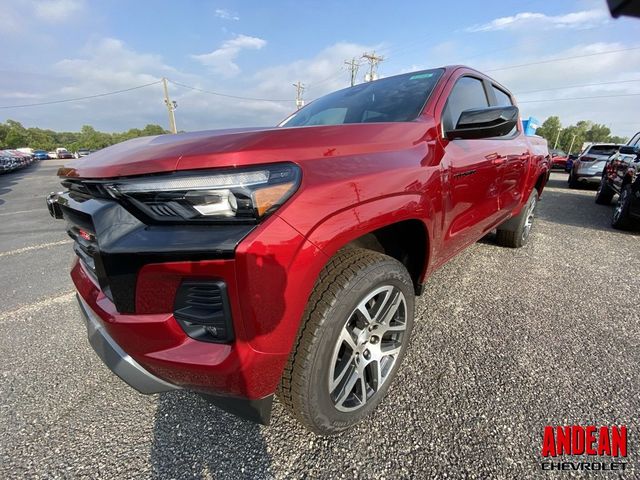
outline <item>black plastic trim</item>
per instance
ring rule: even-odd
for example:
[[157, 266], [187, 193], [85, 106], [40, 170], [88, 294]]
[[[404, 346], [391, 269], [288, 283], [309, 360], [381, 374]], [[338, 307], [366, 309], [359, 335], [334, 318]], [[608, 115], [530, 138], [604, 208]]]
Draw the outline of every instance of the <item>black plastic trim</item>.
[[[146, 264], [181, 261], [195, 261], [233, 258], [236, 247], [240, 241], [254, 229], [255, 225], [242, 224], [230, 225], [145, 225], [114, 199], [92, 198], [81, 198], [70, 192], [64, 192], [57, 195], [56, 201], [68, 223], [67, 232], [77, 242], [84, 253], [92, 256], [99, 285], [105, 293], [113, 302], [120, 313], [135, 313], [135, 294], [138, 271]], [[78, 227], [93, 236], [94, 240], [88, 243], [78, 235]]]
[[[174, 316], [187, 335], [197, 340], [215, 343], [230, 343], [235, 339], [234, 334], [231, 310], [225, 282], [221, 280], [186, 280], [181, 283], [176, 294], [174, 309]], [[204, 291], [198, 299], [197, 288]], [[218, 331], [215, 335], [210, 331], [211, 327]]]

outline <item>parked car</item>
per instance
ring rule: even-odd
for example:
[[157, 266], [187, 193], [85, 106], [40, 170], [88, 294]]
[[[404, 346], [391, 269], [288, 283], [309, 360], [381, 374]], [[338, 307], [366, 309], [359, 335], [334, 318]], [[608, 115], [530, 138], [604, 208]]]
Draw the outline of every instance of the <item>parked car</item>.
[[75, 158], [80, 158], [88, 156], [91, 152], [89, 149], [79, 149], [75, 154]]
[[73, 154], [66, 149], [64, 148], [57, 148], [56, 151], [56, 158], [61, 159], [70, 159], [74, 158]]
[[415, 296], [421, 294], [427, 277], [455, 254], [497, 228], [496, 243], [519, 248], [529, 241], [537, 203], [552, 166], [545, 139], [524, 136], [512, 94], [494, 80], [470, 68], [454, 66], [393, 76], [334, 92], [310, 103], [273, 128], [210, 131], [128, 140], [73, 162], [59, 171], [65, 191], [47, 197], [51, 216], [65, 219], [78, 256], [71, 273], [88, 329], [90, 343], [107, 366], [131, 386], [146, 394], [182, 388], [206, 393], [213, 402], [233, 412], [267, 424], [274, 392], [302, 424], [318, 434], [334, 434], [351, 426], [373, 411], [388, 389], [406, 351], [413, 326]]
[[58, 158], [57, 153], [56, 151], [49, 151], [47, 153], [50, 159], [56, 159]]
[[615, 193], [619, 195], [612, 219], [612, 227], [622, 229], [627, 229], [640, 226], [640, 131], [625, 145], [620, 148], [618, 153], [609, 159], [604, 170], [595, 200], [599, 204], [610, 204]]
[[573, 166], [573, 162], [579, 157], [579, 154], [569, 154], [566, 161], [565, 170], [567, 173], [571, 172]]
[[4, 150], [0, 150], [0, 173], [6, 173], [11, 172], [17, 169], [18, 165], [13, 155], [8, 151]]
[[568, 157], [566, 153], [561, 150], [554, 149], [550, 150], [552, 162], [552, 168], [566, 169], [566, 166]]
[[31, 164], [31, 157], [27, 154], [23, 152], [16, 150], [11, 149], [13, 150], [8, 150], [11, 155], [16, 159], [19, 166], [20, 167], [25, 167]]
[[568, 183], [571, 188], [576, 188], [583, 184], [598, 184], [602, 175], [604, 167], [610, 157], [618, 152], [621, 145], [600, 143], [589, 145], [572, 164], [568, 179]]
[[43, 150], [34, 150], [34, 151], [33, 155], [35, 160], [46, 160], [50, 158], [47, 152]]

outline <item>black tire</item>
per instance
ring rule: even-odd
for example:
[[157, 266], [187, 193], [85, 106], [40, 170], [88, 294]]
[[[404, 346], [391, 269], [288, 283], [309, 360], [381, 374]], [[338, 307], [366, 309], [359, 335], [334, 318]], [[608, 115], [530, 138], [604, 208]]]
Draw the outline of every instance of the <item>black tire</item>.
[[628, 230], [632, 228], [633, 224], [629, 214], [633, 194], [631, 184], [626, 184], [621, 190], [616, 206], [614, 210], [611, 225], [617, 229]]
[[502, 246], [512, 248], [519, 248], [523, 246], [528, 242], [534, 218], [534, 213], [537, 206], [538, 198], [538, 193], [536, 189], [533, 189], [526, 204], [518, 215], [510, 219], [498, 227], [496, 237], [497, 243]]
[[[280, 400], [296, 419], [312, 432], [321, 435], [333, 435], [351, 427], [374, 410], [386, 393], [404, 356], [413, 325], [414, 307], [414, 287], [409, 274], [401, 263], [390, 257], [373, 251], [356, 248], [348, 248], [340, 251], [330, 260], [321, 273], [308, 302], [298, 337], [286, 366], [278, 393]], [[378, 345], [375, 355], [382, 354], [381, 361], [376, 362], [367, 349], [361, 355], [354, 350], [349, 352], [348, 342], [342, 339], [348, 328], [356, 329], [358, 322], [365, 318], [355, 311], [371, 295], [383, 288], [390, 288], [387, 299], [388, 305], [376, 296], [371, 298], [373, 309], [376, 305], [381, 317], [388, 306], [388, 313], [394, 313], [386, 328], [404, 328], [403, 332], [376, 330], [373, 320], [368, 327], [363, 326], [358, 337], [349, 336], [357, 350]], [[381, 371], [386, 371], [383, 381], [367, 384], [367, 373], [358, 373], [359, 368], [365, 372], [376, 364]], [[358, 391], [367, 391], [370, 385], [374, 385], [373, 392], [364, 396], [366, 402], [358, 407]], [[385, 356], [385, 347], [393, 336], [393, 350], [399, 349], [397, 354]], [[353, 411], [344, 411], [350, 400], [357, 405]], [[345, 365], [343, 376], [335, 375], [340, 365]], [[359, 343], [363, 335], [371, 335], [369, 342]], [[349, 386], [354, 375], [358, 378], [351, 388]], [[379, 338], [374, 342], [375, 332], [382, 332]], [[338, 385], [332, 393], [332, 380]], [[384, 364], [385, 359], [393, 359]]]
[[568, 184], [570, 188], [578, 188], [579, 186], [579, 182], [576, 178], [574, 172], [572, 171], [574, 170], [570, 171], [568, 179]]
[[615, 193], [615, 192], [608, 183], [604, 175], [601, 180], [597, 190], [595, 199], [595, 203], [603, 205], [610, 205], [612, 199]]

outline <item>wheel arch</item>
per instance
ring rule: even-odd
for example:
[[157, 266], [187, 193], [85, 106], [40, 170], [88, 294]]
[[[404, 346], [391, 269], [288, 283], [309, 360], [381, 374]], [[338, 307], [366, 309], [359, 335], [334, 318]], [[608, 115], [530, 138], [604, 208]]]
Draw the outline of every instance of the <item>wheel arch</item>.
[[416, 293], [420, 294], [431, 255], [432, 242], [430, 213], [421, 207], [420, 196], [412, 194], [404, 194], [384, 198], [358, 205], [342, 211], [326, 219], [308, 235], [308, 239], [330, 258], [342, 248], [357, 247], [380, 252], [395, 258], [405, 266], [411, 275]]

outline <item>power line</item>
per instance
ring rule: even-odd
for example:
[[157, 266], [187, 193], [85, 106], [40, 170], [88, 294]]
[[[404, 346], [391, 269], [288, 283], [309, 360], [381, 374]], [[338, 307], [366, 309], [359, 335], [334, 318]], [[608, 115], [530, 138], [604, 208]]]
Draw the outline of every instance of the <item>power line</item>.
[[208, 94], [222, 97], [235, 99], [242, 100], [255, 101], [278, 102], [295, 102], [295, 100], [289, 99], [271, 99], [239, 96], [222, 93], [203, 89], [187, 85], [168, 79], [168, 81], [175, 85], [192, 90]]
[[545, 99], [522, 101], [518, 101], [518, 104], [527, 103], [553, 102], [559, 101], [578, 100], [588, 100], [602, 98], [628, 97], [633, 96], [640, 96], [640, 93], [636, 93], [632, 94], [618, 94], [595, 96], [573, 97], [567, 98], [563, 98]]
[[622, 52], [640, 49], [640, 45], [635, 47], [599, 52], [592, 53], [588, 54], [576, 55], [569, 57], [565, 57], [546, 60], [513, 65], [493, 69], [483, 70], [486, 72], [492, 72], [505, 70], [535, 65], [550, 63], [560, 61], [571, 60], [575, 59], [595, 56]]
[[96, 98], [118, 94], [127, 92], [147, 87], [161, 83], [162, 79], [154, 82], [129, 88], [120, 90], [87, 96], [51, 101], [27, 104], [0, 106], [0, 109], [20, 108], [29, 107], [40, 106], [70, 102], [78, 101]]
[[574, 88], [579, 88], [584, 87], [606, 85], [623, 83], [640, 82], [640, 79], [636, 79], [632, 80], [628, 80], [614, 81], [594, 83], [568, 86], [562, 87], [558, 87], [542, 89], [525, 91], [521, 92], [517, 92], [514, 94], [519, 95], [541, 92], [558, 90]]

